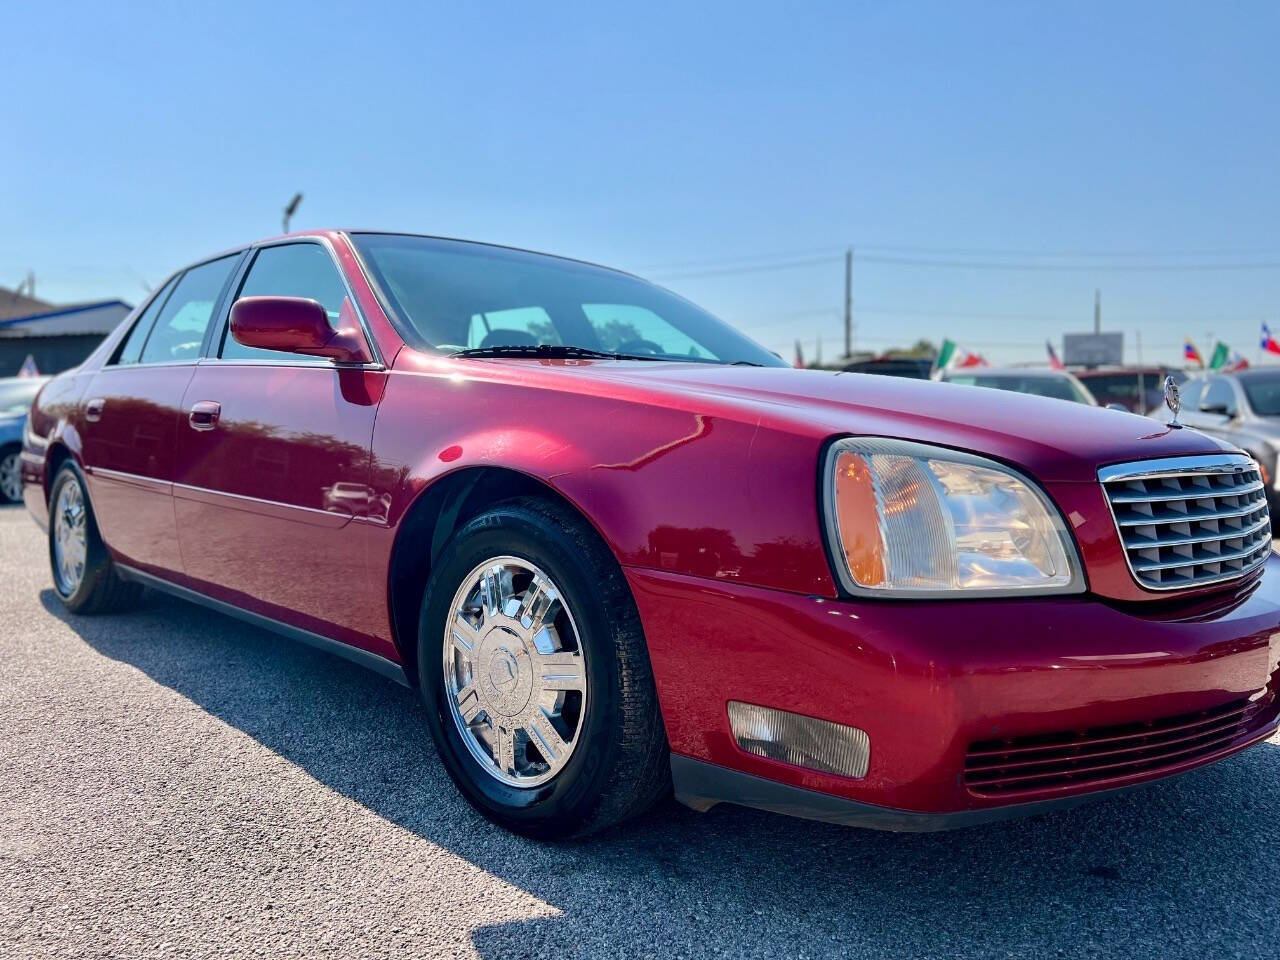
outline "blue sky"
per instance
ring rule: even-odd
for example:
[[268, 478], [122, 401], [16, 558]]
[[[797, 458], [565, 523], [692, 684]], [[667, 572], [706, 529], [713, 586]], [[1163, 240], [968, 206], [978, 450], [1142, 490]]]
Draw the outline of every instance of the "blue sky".
[[948, 335], [1001, 361], [1042, 359], [1044, 339], [1091, 327], [1094, 288], [1102, 289], [1105, 328], [1124, 331], [1130, 360], [1140, 331], [1146, 360], [1176, 360], [1185, 334], [1203, 341], [1211, 331], [1254, 358], [1260, 320], [1280, 329], [1280, 55], [1280, 4], [1089, 3], [589, 4], [311, 4], [220, 3], [192, 13], [175, 5], [36, 4], [9, 10], [0, 87], [8, 93], [0, 137], [0, 285], [12, 286], [34, 269], [39, 295], [57, 302], [118, 295], [130, 301], [186, 259], [279, 231], [280, 209], [296, 189], [306, 195], [293, 225], [399, 228], [522, 245], [638, 270], [700, 302], [788, 357], [797, 336], [834, 354], [842, 337], [843, 247], [856, 245], [854, 285], [859, 344], [873, 348]]

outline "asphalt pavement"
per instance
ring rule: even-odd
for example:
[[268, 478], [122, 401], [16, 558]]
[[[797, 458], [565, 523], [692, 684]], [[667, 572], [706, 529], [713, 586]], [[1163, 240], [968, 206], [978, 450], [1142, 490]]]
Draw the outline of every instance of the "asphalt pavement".
[[548, 846], [507, 835], [472, 813], [452, 788], [426, 736], [421, 708], [410, 692], [340, 660], [182, 602], [153, 596], [136, 613], [106, 618], [74, 618], [62, 610], [51, 587], [43, 537], [21, 508], [0, 509], [0, 956], [9, 957], [785, 957], [1275, 957], [1280, 948], [1280, 742], [1273, 741], [1206, 770], [1073, 811], [948, 834], [894, 835], [839, 828], [723, 806], [702, 816], [670, 804], [640, 821], [588, 842]]

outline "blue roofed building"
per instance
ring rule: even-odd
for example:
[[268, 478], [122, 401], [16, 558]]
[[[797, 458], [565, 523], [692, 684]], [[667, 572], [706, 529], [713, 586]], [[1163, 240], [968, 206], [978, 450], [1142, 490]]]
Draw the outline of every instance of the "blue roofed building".
[[10, 290], [0, 289], [0, 377], [15, 376], [30, 356], [40, 374], [54, 374], [79, 364], [134, 309], [128, 303], [117, 299], [57, 306]]

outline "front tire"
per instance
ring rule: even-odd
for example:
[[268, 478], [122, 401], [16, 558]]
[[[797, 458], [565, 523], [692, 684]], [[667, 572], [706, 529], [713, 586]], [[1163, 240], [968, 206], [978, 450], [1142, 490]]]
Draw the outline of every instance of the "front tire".
[[69, 460], [61, 466], [54, 479], [49, 500], [49, 553], [55, 590], [71, 613], [91, 615], [122, 610], [134, 604], [140, 593], [140, 587], [121, 578], [98, 532], [83, 476], [74, 462]]
[[15, 503], [19, 502], [22, 497], [21, 458], [21, 446], [15, 444], [0, 449], [0, 504]]
[[527, 497], [496, 505], [463, 525], [434, 564], [420, 612], [418, 666], [430, 729], [444, 766], [467, 800], [491, 821], [528, 837], [555, 839], [587, 835], [643, 812], [670, 787], [667, 744], [638, 613], [618, 564], [593, 530], [569, 508]]

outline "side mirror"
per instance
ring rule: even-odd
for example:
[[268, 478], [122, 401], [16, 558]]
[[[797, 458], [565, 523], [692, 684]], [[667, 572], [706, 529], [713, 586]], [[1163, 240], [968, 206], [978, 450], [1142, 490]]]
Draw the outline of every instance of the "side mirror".
[[322, 305], [313, 299], [290, 297], [262, 296], [241, 298], [233, 305], [230, 315], [230, 331], [233, 338], [243, 346], [329, 358], [340, 363], [365, 363], [371, 359], [349, 304], [344, 301], [338, 329], [333, 328]]

